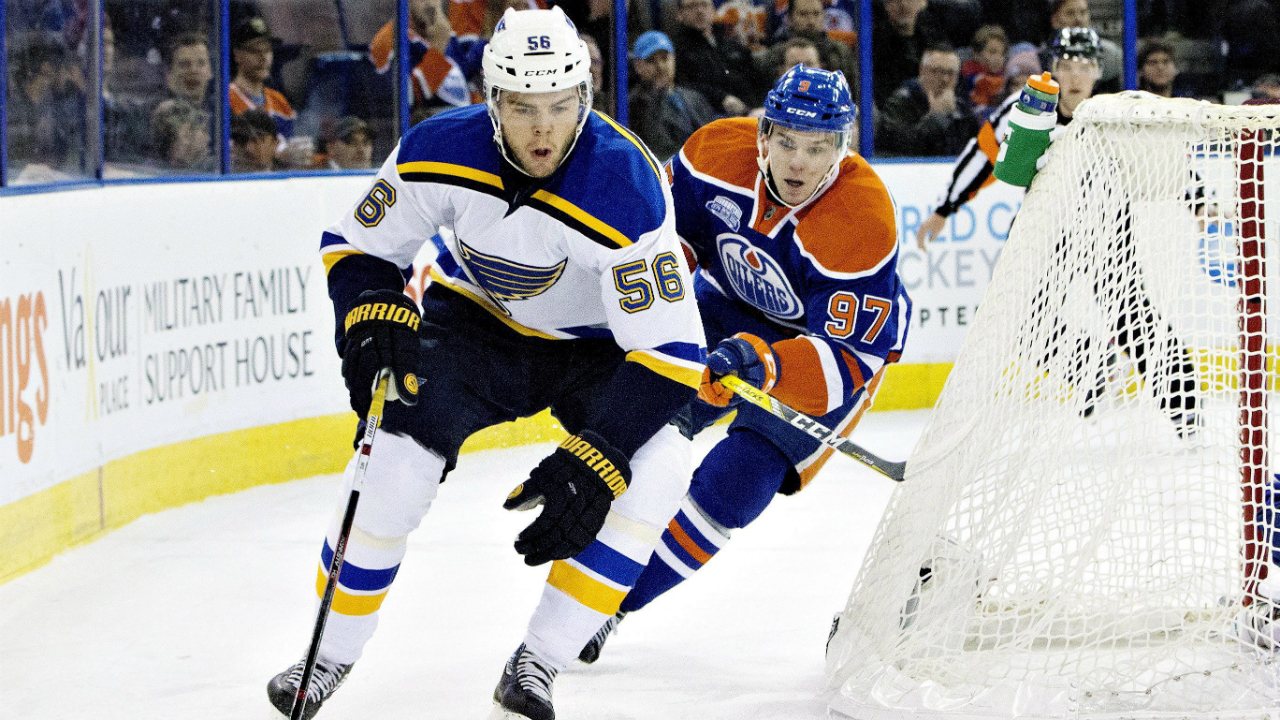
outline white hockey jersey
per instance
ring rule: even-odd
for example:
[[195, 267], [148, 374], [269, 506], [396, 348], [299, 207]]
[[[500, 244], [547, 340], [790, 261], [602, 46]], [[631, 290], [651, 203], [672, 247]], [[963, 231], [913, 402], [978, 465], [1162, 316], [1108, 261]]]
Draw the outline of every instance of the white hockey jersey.
[[572, 154], [551, 177], [530, 184], [503, 182], [504, 162], [493, 139], [493, 127], [483, 104], [439, 114], [413, 128], [384, 164], [367, 196], [324, 234], [321, 250], [327, 271], [350, 256], [362, 254], [386, 260], [406, 274], [420, 248], [443, 228], [451, 230], [431, 271], [432, 282], [469, 298], [521, 334], [552, 339], [611, 338], [635, 361], [686, 386], [698, 387], [705, 350], [702, 326], [675, 230], [671, 196], [659, 165], [632, 135], [602, 114], [591, 114]]

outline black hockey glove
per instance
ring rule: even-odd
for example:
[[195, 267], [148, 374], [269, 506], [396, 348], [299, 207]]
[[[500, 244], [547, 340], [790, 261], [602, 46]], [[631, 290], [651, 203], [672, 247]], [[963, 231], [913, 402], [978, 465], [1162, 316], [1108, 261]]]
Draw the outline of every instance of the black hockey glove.
[[375, 378], [382, 368], [390, 367], [399, 399], [407, 405], [417, 404], [421, 365], [419, 332], [421, 316], [413, 300], [401, 293], [389, 290], [363, 291], [344, 320], [345, 335], [342, 354], [342, 373], [350, 395], [351, 407], [362, 419], [366, 416], [372, 400], [372, 388]]
[[550, 561], [570, 558], [585, 550], [593, 541], [603, 526], [612, 502], [627, 489], [631, 476], [628, 459], [592, 431], [584, 430], [580, 434], [567, 438], [553, 454], [545, 458], [531, 473], [529, 479], [514, 490], [503, 505], [505, 509], [528, 510], [540, 504], [546, 504], [538, 518], [520, 533], [515, 543], [515, 550], [524, 556], [526, 565], [534, 566]]

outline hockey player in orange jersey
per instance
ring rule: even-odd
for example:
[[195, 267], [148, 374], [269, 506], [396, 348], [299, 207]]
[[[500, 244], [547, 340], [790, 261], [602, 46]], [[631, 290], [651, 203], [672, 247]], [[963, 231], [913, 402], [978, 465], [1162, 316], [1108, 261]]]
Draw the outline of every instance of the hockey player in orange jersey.
[[690, 437], [736, 407], [738, 413], [725, 439], [714, 447], [694, 473], [690, 489], [616, 616], [607, 622], [579, 656], [585, 662], [594, 662], [604, 641], [624, 614], [641, 608], [694, 573], [726, 545], [732, 530], [743, 528], [757, 518], [777, 494], [792, 495], [812, 480], [833, 450], [749, 403], [740, 403], [717, 379], [732, 373], [847, 436], [870, 405], [886, 364], [897, 361], [905, 342], [911, 305], [897, 273], [897, 236], [894, 205], [884, 185], [865, 159], [849, 151], [856, 112], [843, 74], [796, 66], [781, 78], [766, 98], [764, 119], [721, 119], [699, 129], [667, 164], [675, 204], [677, 231], [696, 267], [694, 286], [711, 351], [698, 399], [678, 418], [683, 432]]

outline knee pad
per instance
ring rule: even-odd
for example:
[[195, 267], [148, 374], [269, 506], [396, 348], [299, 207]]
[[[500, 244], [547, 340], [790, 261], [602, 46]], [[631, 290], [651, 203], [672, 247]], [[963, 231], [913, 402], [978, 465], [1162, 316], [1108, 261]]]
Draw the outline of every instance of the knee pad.
[[694, 473], [689, 492], [690, 496], [710, 519], [729, 529], [742, 528], [758, 517], [772, 500], [792, 468], [790, 461], [764, 437], [748, 429], [732, 430], [727, 438], [714, 447]]
[[[369, 534], [384, 538], [397, 538], [407, 535], [418, 526], [433, 502], [445, 467], [444, 459], [423, 447], [410, 437], [387, 432], [378, 434], [371, 452], [353, 526]], [[349, 489], [353, 480], [358, 452], [346, 469], [345, 486]]]

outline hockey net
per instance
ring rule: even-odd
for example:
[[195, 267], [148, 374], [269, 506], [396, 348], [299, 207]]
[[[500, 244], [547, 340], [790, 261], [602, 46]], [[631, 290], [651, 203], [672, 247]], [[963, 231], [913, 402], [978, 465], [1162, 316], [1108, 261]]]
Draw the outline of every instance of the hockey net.
[[1280, 141], [1280, 107], [1228, 107], [1128, 93], [1094, 98], [1081, 105], [1025, 199], [977, 316], [923, 436], [908, 463], [907, 477], [889, 503], [828, 647], [832, 716], [872, 720], [907, 717], [1274, 718], [1280, 705], [1280, 655], [1275, 655], [1265, 576], [1272, 538], [1269, 407], [1276, 407], [1275, 360], [1275, 233], [1263, 213], [1266, 184], [1280, 177], [1273, 150]]

